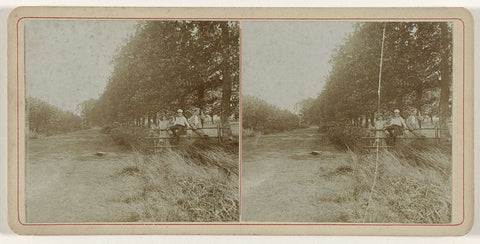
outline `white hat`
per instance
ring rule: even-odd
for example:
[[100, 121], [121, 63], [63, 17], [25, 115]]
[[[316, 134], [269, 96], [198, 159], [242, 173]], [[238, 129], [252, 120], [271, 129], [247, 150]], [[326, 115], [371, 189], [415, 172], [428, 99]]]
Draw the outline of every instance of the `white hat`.
[[178, 109], [177, 112], [179, 113], [183, 113], [183, 110], [182, 109]]
[[395, 108], [394, 113], [400, 113], [400, 110], [396, 109]]

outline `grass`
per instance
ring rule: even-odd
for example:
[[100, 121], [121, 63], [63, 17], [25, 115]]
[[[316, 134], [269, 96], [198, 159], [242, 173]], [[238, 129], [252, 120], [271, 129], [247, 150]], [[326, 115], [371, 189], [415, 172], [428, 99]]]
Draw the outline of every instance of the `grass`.
[[132, 220], [142, 222], [215, 222], [238, 221], [239, 217], [239, 181], [238, 144], [222, 144], [211, 140], [199, 139], [195, 141], [184, 141], [174, 149], [165, 149], [161, 153], [149, 154], [141, 149], [146, 147], [141, 139], [149, 135], [150, 131], [140, 127], [116, 127], [103, 131], [110, 135], [113, 141], [122, 146], [128, 147], [133, 150], [134, 158], [134, 164], [123, 169], [116, 175], [136, 182], [140, 181], [141, 186], [129, 190], [126, 197], [122, 200], [136, 215]]
[[238, 221], [239, 217], [238, 160], [237, 154], [232, 153], [222, 147], [208, 144], [202, 147], [194, 145], [177, 150], [167, 150], [159, 154], [147, 155], [135, 152], [135, 165], [127, 167], [122, 170], [121, 175], [128, 176], [134, 176], [140, 179], [141, 183], [140, 189], [132, 189], [124, 201], [137, 215], [136, 221], [143, 222], [217, 222]]
[[322, 211], [335, 213], [338, 219], [332, 218], [333, 222], [378, 223], [449, 223], [451, 219], [451, 148], [422, 144], [411, 144], [402, 146], [390, 151], [381, 151], [379, 155], [377, 179], [368, 209], [369, 198], [374, 177], [376, 158], [375, 153], [369, 154], [358, 154], [351, 152], [349, 158], [327, 172], [323, 172], [323, 176], [329, 178], [332, 185], [331, 189], [336, 189], [318, 200], [327, 202], [327, 209]]

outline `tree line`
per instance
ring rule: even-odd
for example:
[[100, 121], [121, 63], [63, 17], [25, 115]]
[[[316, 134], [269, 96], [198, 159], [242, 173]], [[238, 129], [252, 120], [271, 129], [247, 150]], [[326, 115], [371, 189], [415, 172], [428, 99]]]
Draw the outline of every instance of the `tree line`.
[[377, 109], [379, 69], [383, 31], [385, 27], [385, 33], [380, 102], [381, 113], [388, 114], [396, 108], [400, 109], [405, 117], [405, 111], [416, 111], [418, 117], [439, 117], [440, 128], [446, 128], [451, 115], [452, 63], [452, 27], [450, 22], [390, 22], [386, 23], [370, 22], [356, 24], [353, 32], [346, 39], [345, 43], [339, 46], [330, 60], [331, 68], [323, 89], [314, 101], [305, 101], [302, 110], [302, 118], [310, 123], [319, 124], [331, 122], [337, 122], [359, 124], [363, 121], [370, 121], [373, 125], [374, 117]]
[[249, 129], [255, 131], [260, 131], [266, 133], [277, 132], [295, 129], [300, 126], [300, 119], [298, 116], [287, 110], [276, 107], [259, 98], [252, 96], [244, 95], [242, 98], [242, 125], [243, 129]]
[[44, 101], [40, 99], [31, 97], [26, 97], [26, 117], [27, 127], [30, 133], [46, 135], [50, 135], [60, 133], [64, 133], [73, 131], [78, 130], [83, 128], [82, 122], [82, 118], [69, 111], [65, 111]]
[[188, 110], [197, 107], [206, 115], [221, 117], [221, 122], [226, 123], [230, 117], [238, 118], [239, 108], [239, 26], [238, 22], [228, 21], [199, 21], [179, 20], [177, 21], [147, 21], [139, 22], [135, 34], [131, 35], [112, 60], [114, 70], [110, 77], [105, 90], [99, 99], [87, 100], [80, 105], [87, 122], [92, 125], [104, 125], [116, 122], [125, 123], [133, 123], [145, 120], [149, 122], [155, 122], [160, 114], [170, 114], [178, 109]]

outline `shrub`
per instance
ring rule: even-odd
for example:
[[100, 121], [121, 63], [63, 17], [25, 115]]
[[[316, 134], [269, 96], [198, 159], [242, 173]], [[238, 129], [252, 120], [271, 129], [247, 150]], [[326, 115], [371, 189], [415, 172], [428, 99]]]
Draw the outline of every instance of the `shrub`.
[[292, 130], [300, 127], [300, 120], [298, 116], [287, 110], [283, 110], [268, 103], [258, 98], [250, 96], [244, 96], [242, 99], [242, 124], [243, 128], [257, 131], [261, 131], [263, 133], [271, 133]]
[[148, 142], [145, 141], [144, 138], [152, 135], [152, 131], [146, 128], [137, 126], [110, 126], [102, 128], [102, 131], [109, 134], [114, 142], [123, 147], [136, 150], [144, 153], [144, 148], [146, 148]]
[[254, 137], [256, 134], [255, 130], [247, 128], [243, 129], [242, 130], [242, 137]]
[[27, 97], [26, 102], [26, 115], [28, 122], [28, 129], [33, 133], [34, 137], [39, 134], [46, 135], [51, 135], [61, 133], [65, 133], [83, 129], [82, 120], [80, 117], [69, 111], [65, 111], [57, 107], [39, 99], [31, 97]]
[[361, 138], [365, 136], [368, 132], [365, 128], [357, 126], [349, 125], [334, 125], [336, 126], [331, 126], [327, 128], [327, 135], [332, 142], [340, 148], [345, 149], [355, 149], [358, 144], [361, 140]]

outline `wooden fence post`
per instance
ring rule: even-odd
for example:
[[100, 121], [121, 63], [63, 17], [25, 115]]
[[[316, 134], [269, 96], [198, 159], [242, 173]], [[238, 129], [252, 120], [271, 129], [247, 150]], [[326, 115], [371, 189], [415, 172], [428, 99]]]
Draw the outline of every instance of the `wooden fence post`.
[[217, 139], [220, 144], [221, 141], [221, 127], [219, 122], [217, 125]]

